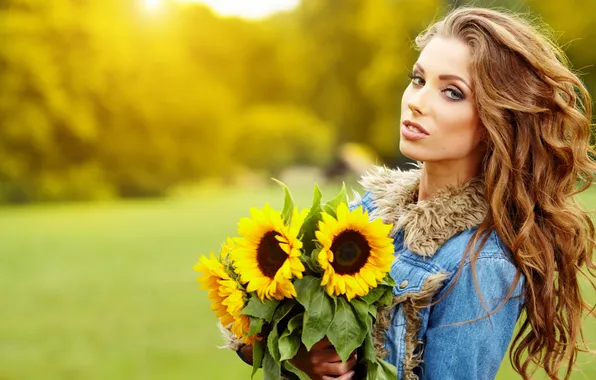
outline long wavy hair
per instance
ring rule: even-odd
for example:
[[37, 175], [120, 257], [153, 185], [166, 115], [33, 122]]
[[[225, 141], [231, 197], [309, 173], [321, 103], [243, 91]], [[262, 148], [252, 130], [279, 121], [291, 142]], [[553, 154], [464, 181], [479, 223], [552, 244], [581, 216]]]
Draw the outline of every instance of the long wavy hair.
[[[489, 214], [475, 233], [474, 243], [494, 229], [513, 254], [518, 270], [525, 277], [523, 310], [520, 329], [514, 338], [510, 356], [513, 367], [524, 379], [528, 379], [537, 367], [542, 367], [551, 379], [559, 379], [559, 369], [566, 367], [564, 379], [569, 377], [579, 351], [585, 350], [581, 320], [583, 311], [594, 312], [582, 297], [581, 275], [585, 276], [592, 287], [595, 267], [592, 258], [595, 229], [587, 211], [576, 202], [575, 195], [591, 186], [596, 167], [590, 142], [591, 130], [591, 98], [580, 79], [572, 71], [565, 55], [553, 40], [547, 29], [538, 27], [522, 16], [494, 10], [475, 8], [458, 8], [420, 34], [416, 39], [418, 49], [423, 49], [434, 36], [460, 39], [470, 47], [472, 55], [470, 68], [476, 102], [481, 122], [485, 130], [486, 155], [482, 164], [486, 196], [490, 206]], [[467, 250], [473, 265], [479, 251]], [[507, 298], [512, 296], [514, 283]]]

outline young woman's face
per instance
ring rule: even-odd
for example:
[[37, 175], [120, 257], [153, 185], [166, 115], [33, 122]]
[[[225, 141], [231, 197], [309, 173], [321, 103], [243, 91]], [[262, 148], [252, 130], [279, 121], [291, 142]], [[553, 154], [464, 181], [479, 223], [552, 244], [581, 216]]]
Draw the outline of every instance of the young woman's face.
[[400, 149], [403, 154], [414, 160], [425, 162], [453, 162], [465, 160], [474, 165], [479, 164], [482, 158], [481, 147], [482, 131], [475, 102], [472, 95], [471, 80], [469, 69], [471, 58], [469, 47], [459, 40], [448, 38], [434, 37], [422, 51], [413, 69], [411, 82], [404, 92], [402, 99], [400, 134]]

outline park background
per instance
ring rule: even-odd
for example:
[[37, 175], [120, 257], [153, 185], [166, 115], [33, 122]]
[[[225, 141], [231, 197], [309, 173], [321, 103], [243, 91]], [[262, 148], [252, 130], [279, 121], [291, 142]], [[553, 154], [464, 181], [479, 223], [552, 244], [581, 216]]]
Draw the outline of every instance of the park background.
[[[205, 292], [198, 289], [192, 269], [200, 254], [217, 251], [226, 236], [235, 236], [237, 219], [248, 215], [249, 206], [281, 206], [282, 192], [269, 178], [281, 178], [289, 184], [299, 205], [307, 207], [315, 181], [329, 197], [346, 181], [351, 189], [360, 190], [354, 179], [370, 164], [404, 165], [398, 150], [399, 101], [416, 54], [411, 45], [415, 35], [449, 9], [470, 2], [431, 0], [304, 0], [280, 12], [267, 16], [263, 0], [237, 0], [235, 9], [228, 0], [212, 1], [213, 8], [187, 0], [0, 0], [0, 380], [249, 379], [250, 369], [231, 352], [216, 348], [222, 343]], [[508, 8], [548, 23], [594, 97], [596, 90], [596, 0], [473, 1], [473, 5]], [[583, 353], [573, 379], [596, 379], [596, 358]], [[586, 339], [596, 348], [596, 322], [586, 318]], [[596, 191], [590, 190], [579, 199], [588, 208], [596, 207]], [[515, 378], [506, 358], [497, 379]], [[596, 294], [584, 287], [592, 305]]]

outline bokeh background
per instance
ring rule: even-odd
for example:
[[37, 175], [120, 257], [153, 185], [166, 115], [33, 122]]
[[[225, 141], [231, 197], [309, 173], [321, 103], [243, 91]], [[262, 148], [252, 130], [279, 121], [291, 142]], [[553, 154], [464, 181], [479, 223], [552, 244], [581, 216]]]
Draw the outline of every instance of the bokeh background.
[[[282, 205], [282, 191], [268, 179], [276, 176], [290, 185], [299, 206], [308, 206], [314, 182], [322, 186], [325, 195], [332, 196], [343, 181], [358, 192], [357, 177], [372, 163], [402, 166], [407, 162], [398, 152], [399, 101], [417, 52], [411, 47], [415, 35], [451, 8], [470, 3], [466, 1], [427, 0], [185, 0], [0, 0], [0, 380], [149, 379], [248, 379], [251, 370], [231, 352], [216, 348], [222, 343], [205, 292], [198, 289], [192, 267], [200, 254], [218, 250], [225, 236], [235, 236], [237, 219], [248, 215], [249, 206]], [[472, 5], [500, 7], [530, 14], [534, 20], [547, 22], [594, 97], [596, 89], [596, 2], [589, 0], [557, 1], [553, 0], [476, 1]], [[584, 353], [573, 379], [596, 379], [596, 358]], [[586, 339], [596, 345], [596, 322], [586, 318]], [[579, 199], [588, 209], [596, 206], [596, 191], [590, 190]], [[506, 358], [498, 379], [515, 378]], [[593, 305], [596, 295], [585, 284], [585, 294]]]

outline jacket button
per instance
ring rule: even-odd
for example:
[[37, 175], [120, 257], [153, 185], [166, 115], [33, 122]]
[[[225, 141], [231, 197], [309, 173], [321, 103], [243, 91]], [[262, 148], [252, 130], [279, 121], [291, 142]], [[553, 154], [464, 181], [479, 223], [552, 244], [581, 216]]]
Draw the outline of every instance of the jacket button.
[[404, 289], [408, 284], [408, 280], [404, 280], [399, 284], [399, 288], [401, 289]]

